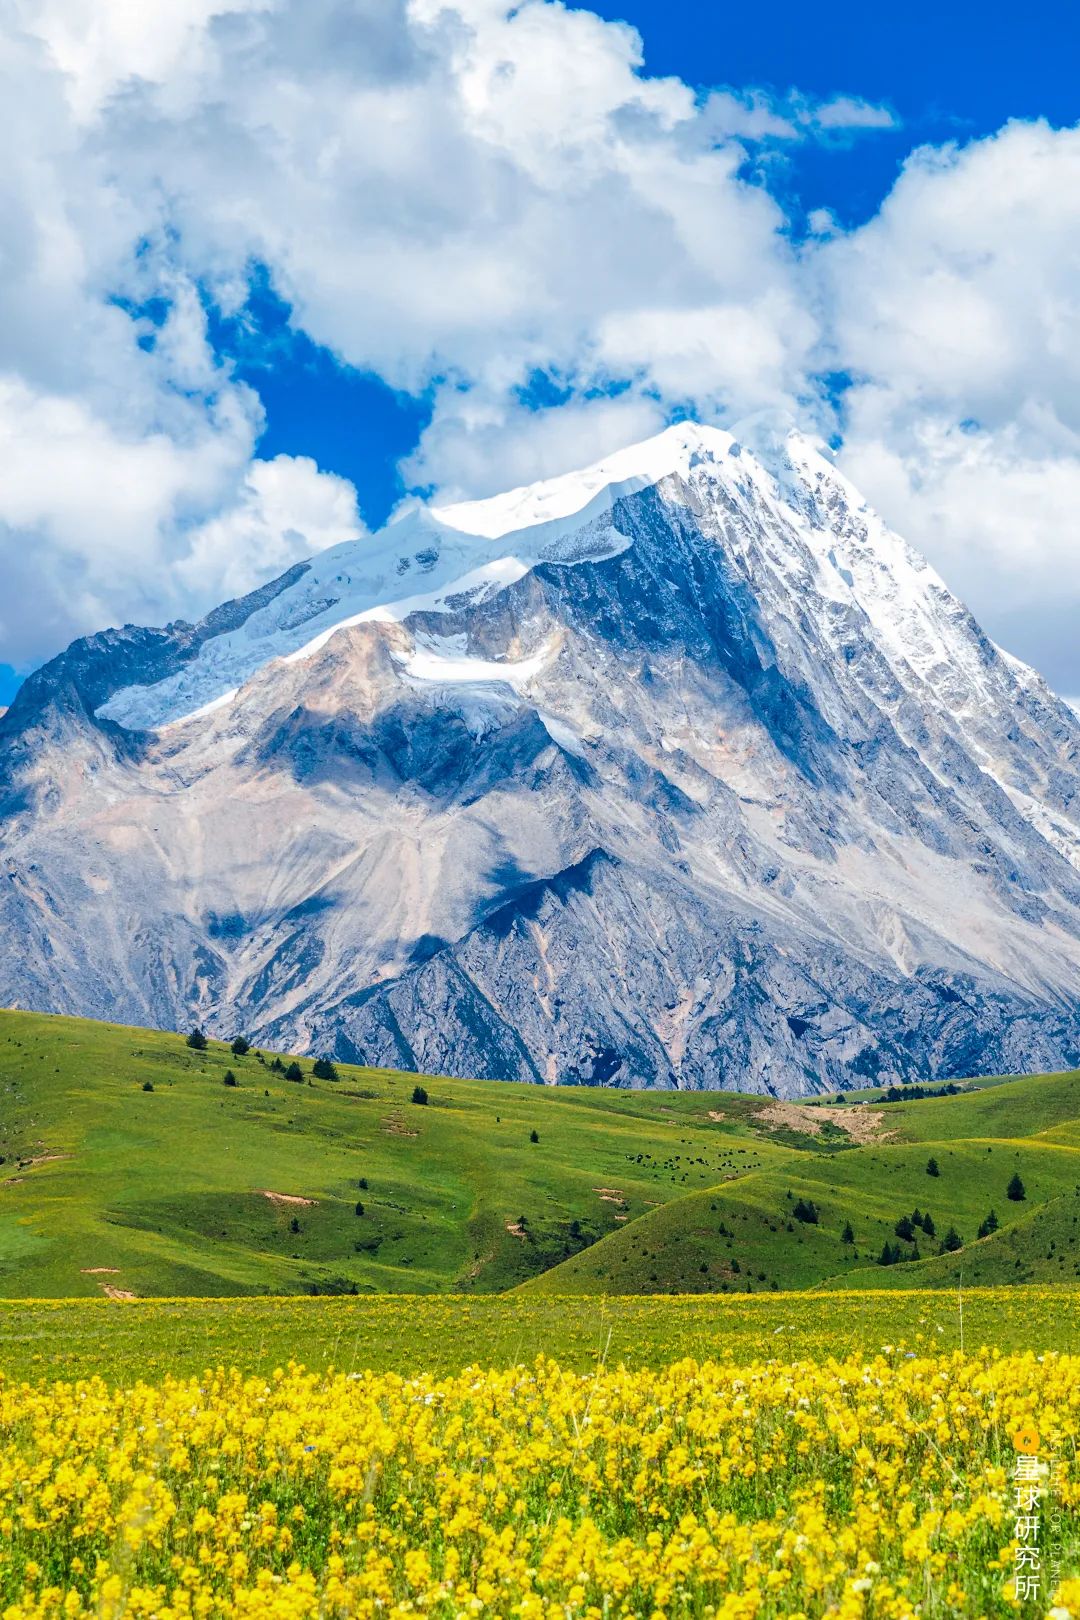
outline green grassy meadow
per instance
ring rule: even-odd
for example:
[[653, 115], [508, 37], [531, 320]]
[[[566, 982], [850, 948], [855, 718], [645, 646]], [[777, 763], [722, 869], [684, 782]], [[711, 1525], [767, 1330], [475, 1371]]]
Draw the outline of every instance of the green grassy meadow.
[[[0, 1013], [0, 1297], [13, 1299], [394, 1294], [491, 1295], [517, 1291], [530, 1301], [588, 1295], [746, 1295], [1080, 1283], [1080, 1074], [975, 1082], [965, 1092], [890, 1103], [790, 1105], [732, 1093], [645, 1093], [426, 1078], [427, 1105], [412, 1101], [417, 1076], [339, 1065], [337, 1080], [287, 1079], [255, 1052], [239, 1057], [219, 1042], [196, 1052], [179, 1035], [10, 1011]], [[930, 1213], [932, 1231], [898, 1236], [896, 1223]], [[886, 1243], [902, 1254], [902, 1264], [878, 1264]], [[1006, 1196], [1014, 1173], [1024, 1182], [1023, 1200]], [[939, 1253], [951, 1228], [963, 1247]], [[992, 1209], [998, 1230], [976, 1236]]]
[[15, 1301], [0, 1301], [0, 1376], [14, 1383], [99, 1378], [123, 1386], [235, 1367], [257, 1377], [296, 1362], [317, 1373], [367, 1371], [412, 1376], [452, 1377], [468, 1366], [532, 1365], [540, 1355], [583, 1373], [600, 1365], [659, 1368], [684, 1358], [730, 1360], [743, 1365], [893, 1353], [948, 1354], [957, 1349], [1080, 1353], [1080, 1289], [1028, 1285], [1014, 1288], [840, 1293], [826, 1300], [814, 1293], [747, 1296], [531, 1297], [522, 1295], [331, 1298]]
[[316, 1081], [306, 1060], [303, 1083], [290, 1082], [252, 1054], [238, 1059], [220, 1042], [193, 1052], [181, 1036], [18, 1012], [2, 1012], [0, 1033], [0, 1296], [94, 1296], [108, 1289], [142, 1296], [272, 1294], [319, 1291], [497, 1292], [509, 1289], [669, 1199], [784, 1158], [787, 1150], [738, 1127], [722, 1129], [708, 1119], [711, 1099], [427, 1079], [428, 1105], [411, 1102], [417, 1076], [340, 1066], [338, 1081]]

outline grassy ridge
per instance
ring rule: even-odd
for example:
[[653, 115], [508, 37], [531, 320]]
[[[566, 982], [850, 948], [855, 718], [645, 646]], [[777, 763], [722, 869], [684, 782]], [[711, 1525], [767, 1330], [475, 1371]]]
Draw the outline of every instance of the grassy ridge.
[[[417, 1076], [341, 1066], [338, 1079], [290, 1082], [253, 1052], [239, 1058], [218, 1042], [196, 1053], [177, 1035], [5, 1011], [0, 1020], [0, 1296], [191, 1296], [306, 1293], [494, 1293], [516, 1288], [535, 1294], [759, 1293], [814, 1288], [886, 1289], [1080, 1280], [1080, 1081], [1075, 1073], [977, 1085], [960, 1095], [851, 1107], [792, 1105], [731, 1093], [657, 1094], [427, 1079], [428, 1105], [412, 1102]], [[896, 1222], [917, 1210], [932, 1214], [935, 1235], [916, 1234], [918, 1245], [896, 1239]], [[900, 1241], [907, 1264], [877, 1265], [884, 1243]], [[950, 1226], [965, 1242], [959, 1254], [936, 1253]], [[978, 1242], [977, 1229], [992, 1208], [1001, 1229]], [[1025, 1182], [1022, 1202], [1005, 1195], [1014, 1172]]]
[[[177, 1035], [5, 1011], [0, 1027], [0, 1295], [98, 1295], [104, 1290], [166, 1296], [321, 1291], [497, 1291], [513, 1286], [672, 1197], [785, 1157], [786, 1149], [708, 1118], [713, 1100], [429, 1079], [427, 1107], [410, 1101], [417, 1076], [341, 1066], [338, 1082], [313, 1080], [306, 1061], [304, 1084], [290, 1083], [251, 1053], [239, 1059], [218, 1042], [196, 1053]], [[239, 1084], [223, 1084], [230, 1068]]]
[[[970, 1282], [995, 1285], [1038, 1279], [1073, 1283], [1080, 1279], [1080, 1152], [1040, 1137], [966, 1141], [953, 1137], [943, 1142], [867, 1146], [828, 1157], [806, 1153], [668, 1204], [526, 1285], [526, 1291], [560, 1293], [736, 1292], [832, 1286], [861, 1288], [950, 1286], [965, 1274]], [[914, 1242], [899, 1242], [896, 1222], [917, 1212], [933, 1217], [934, 1239], [917, 1229]], [[923, 1258], [887, 1268], [876, 1263], [886, 1242]], [[952, 1226], [965, 1241], [962, 1252], [938, 1256], [940, 1241]], [[1001, 1224], [995, 1235], [976, 1241], [979, 1226], [992, 1209]], [[1014, 1172], [1022, 1176], [1026, 1197], [1021, 1203], [1009, 1200], [1006, 1189]], [[800, 1202], [814, 1205], [817, 1222], [801, 1222], [793, 1213]], [[1048, 1222], [1059, 1235], [1049, 1264], [1046, 1258], [1052, 1236]], [[930, 1156], [939, 1164], [938, 1177], [926, 1174]]]

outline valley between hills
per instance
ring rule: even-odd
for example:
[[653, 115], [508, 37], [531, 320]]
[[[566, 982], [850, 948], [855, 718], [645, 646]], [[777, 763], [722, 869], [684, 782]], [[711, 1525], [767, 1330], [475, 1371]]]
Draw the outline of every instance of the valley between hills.
[[656, 1294], [749, 1295], [799, 1290], [881, 1290], [1076, 1282], [1080, 1274], [1080, 1073], [973, 1081], [890, 1103], [873, 1091], [792, 1104], [735, 1093], [647, 1092], [441, 1079], [339, 1064], [327, 1080], [299, 1059], [300, 1082], [269, 1052], [237, 1055], [223, 1042], [192, 1050], [183, 1035], [7, 1010], [0, 1017], [0, 1295], [7, 1298], [506, 1293], [524, 1297]]

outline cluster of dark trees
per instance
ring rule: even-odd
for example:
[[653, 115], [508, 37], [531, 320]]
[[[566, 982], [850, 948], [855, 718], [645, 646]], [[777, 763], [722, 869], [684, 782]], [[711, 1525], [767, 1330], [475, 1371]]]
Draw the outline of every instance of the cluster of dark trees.
[[930, 1087], [917, 1084], [899, 1087], [895, 1086], [888, 1087], [880, 1101], [889, 1102], [920, 1100], [937, 1097], [961, 1094], [970, 1088], [958, 1085], [952, 1082], [946, 1084]]
[[[271, 1072], [281, 1074], [287, 1079], [294, 1082], [302, 1082], [305, 1074], [296, 1059], [285, 1065], [279, 1056], [275, 1056], [268, 1066]], [[315, 1079], [336, 1081], [340, 1078], [332, 1061], [326, 1056], [315, 1059], [310, 1072]], [[206, 1051], [209, 1041], [201, 1028], [195, 1026], [186, 1037], [186, 1046], [197, 1051]], [[242, 1035], [238, 1035], [230, 1042], [230, 1050], [235, 1057], [243, 1057], [252, 1051], [250, 1042]], [[224, 1085], [236, 1086], [238, 1082], [234, 1073], [230, 1068], [224, 1076]], [[259, 1063], [266, 1063], [262, 1053], [256, 1051], [255, 1056]], [[419, 1100], [415, 1091], [413, 1101]], [[422, 1101], [428, 1101], [425, 1092]], [[423, 1091], [419, 1086], [416, 1091]]]
[[[921, 1258], [918, 1248], [916, 1228], [931, 1237], [936, 1236], [936, 1229], [930, 1212], [923, 1213], [916, 1209], [910, 1216], [904, 1215], [897, 1221], [894, 1229], [897, 1237], [915, 1246], [907, 1252], [889, 1241], [884, 1244], [878, 1262], [884, 1266]], [[938, 1254], [954, 1252], [963, 1247], [963, 1239], [951, 1224], [938, 1246]], [[977, 1238], [982, 1239], [998, 1230], [1000, 1224], [995, 1212], [992, 1208], [977, 1228]], [[1026, 1197], [1026, 1189], [1018, 1173], [1014, 1173], [1007, 1186], [1007, 1197], [1013, 1201], [1023, 1201]], [[848, 1235], [851, 1225], [845, 1228], [844, 1241], [850, 1241]]]

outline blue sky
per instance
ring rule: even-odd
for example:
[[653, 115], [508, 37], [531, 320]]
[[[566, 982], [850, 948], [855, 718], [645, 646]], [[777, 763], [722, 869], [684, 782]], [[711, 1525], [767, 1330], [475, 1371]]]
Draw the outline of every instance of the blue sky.
[[[280, 0], [252, 21], [243, 0], [222, 0], [220, 16], [181, 0], [168, 28], [140, 32], [118, 0], [101, 0], [93, 43], [71, 26], [76, 0], [51, 0], [33, 14], [41, 45], [22, 72], [24, 148], [55, 165], [52, 189], [12, 192], [18, 204], [83, 236], [82, 265], [54, 298], [31, 263], [8, 303], [21, 315], [0, 331], [0, 373], [13, 379], [7, 451], [41, 485], [0, 492], [0, 702], [25, 672], [77, 634], [115, 620], [191, 616], [319, 545], [382, 522], [407, 490], [475, 494], [548, 472], [687, 411], [721, 421], [764, 403], [834, 431], [853, 477], [968, 597], [994, 634], [1041, 664], [1057, 685], [1080, 692], [1071, 613], [1056, 590], [1062, 515], [1075, 509], [1080, 413], [1062, 335], [1076, 315], [1079, 234], [1070, 234], [1080, 14], [1064, 0], [1015, 7], [955, 4], [723, 7], [644, 0], [596, 0], [595, 18], [632, 24], [644, 41], [644, 69], [634, 68], [619, 32], [578, 25], [547, 4], [538, 35], [492, 0], [454, 0], [476, 48], [455, 63], [429, 0], [313, 0], [308, 8]], [[692, 153], [695, 190], [672, 225], [672, 248], [652, 239], [656, 153], [679, 183]], [[314, 111], [268, 134], [257, 74], [286, 76]], [[716, 151], [738, 154], [711, 191], [704, 108], [715, 90], [731, 91]], [[693, 118], [671, 93], [634, 103], [640, 75], [676, 78], [697, 103]], [[550, 105], [541, 52], [568, 65], [565, 108]], [[487, 105], [467, 128], [460, 115], [460, 89], [488, 75]], [[571, 202], [584, 162], [614, 217]], [[750, 108], [794, 128], [762, 138], [737, 110]], [[866, 119], [828, 119], [840, 97], [871, 110]], [[497, 101], [506, 56], [517, 74], [515, 102]], [[412, 118], [416, 129], [380, 174], [380, 156]], [[1043, 278], [1042, 317], [1033, 331], [1026, 289]], [[933, 354], [939, 337], [959, 345], [944, 378]], [[1029, 124], [1021, 139], [997, 135], [1011, 118]], [[85, 499], [56, 495], [88, 476]], [[941, 160], [909, 162], [917, 147], [936, 150]], [[703, 368], [693, 324], [709, 334]], [[359, 156], [334, 168], [353, 137]]]
[[[761, 87], [781, 95], [793, 89], [820, 100], [847, 93], [894, 110], [897, 127], [828, 143], [800, 145], [770, 167], [770, 189], [786, 199], [796, 231], [813, 208], [829, 208], [846, 227], [862, 224], [876, 213], [912, 148], [988, 136], [1011, 118], [1045, 118], [1058, 125], [1074, 124], [1080, 116], [1080, 9], [1064, 0], [1050, 0], [1026, 9], [1021, 29], [1015, 7], [958, 0], [947, 6], [917, 0], [902, 7], [869, 7], [861, 0], [840, 0], [824, 9], [783, 0], [754, 8], [723, 8], [696, 0], [604, 0], [588, 8], [608, 20], [630, 22], [643, 37], [646, 72], [678, 77], [700, 89]], [[375, 376], [342, 366], [302, 335], [290, 337], [274, 299], [256, 295], [260, 340], [239, 346], [222, 341], [222, 350], [240, 355], [239, 372], [257, 389], [267, 410], [267, 427], [259, 446], [261, 454], [304, 453], [356, 483], [362, 513], [371, 528], [380, 525], [405, 489], [396, 464], [413, 448], [430, 413], [430, 401], [391, 390]]]

